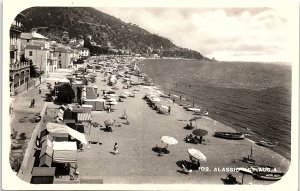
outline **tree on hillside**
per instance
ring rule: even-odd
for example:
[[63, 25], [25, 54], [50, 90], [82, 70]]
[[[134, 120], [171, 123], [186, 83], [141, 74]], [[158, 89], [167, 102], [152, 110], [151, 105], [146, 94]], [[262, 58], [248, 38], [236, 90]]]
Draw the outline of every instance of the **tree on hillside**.
[[59, 102], [68, 103], [72, 103], [72, 101], [75, 97], [75, 93], [70, 84], [66, 83], [65, 83], [61, 85], [60, 84], [57, 88], [56, 86], [57, 96], [57, 101]]

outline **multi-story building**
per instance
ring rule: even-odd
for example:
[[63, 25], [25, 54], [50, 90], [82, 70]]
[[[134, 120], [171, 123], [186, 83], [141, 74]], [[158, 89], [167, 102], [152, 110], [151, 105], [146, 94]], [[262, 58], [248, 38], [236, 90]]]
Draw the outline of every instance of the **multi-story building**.
[[49, 72], [52, 73], [53, 73], [57, 70], [58, 66], [58, 58], [59, 57], [55, 56], [55, 54], [54, 50], [50, 50], [50, 53], [48, 57], [49, 67]]
[[90, 54], [89, 49], [85, 47], [76, 47], [76, 48], [79, 52], [79, 57], [81, 58], [85, 58], [89, 56]]
[[54, 50], [54, 54], [55, 58], [57, 55], [58, 59], [58, 68], [73, 68], [73, 58], [72, 51], [64, 47], [59, 47]]
[[42, 35], [34, 31], [30, 33], [21, 33], [21, 50], [24, 50], [27, 45], [32, 45], [41, 46], [47, 49], [49, 49], [49, 45], [50, 45], [49, 39]]
[[34, 45], [26, 45], [25, 48], [24, 53], [25, 51], [25, 57], [30, 59], [32, 61], [33, 65], [40, 69], [41, 73], [42, 71], [46, 74], [49, 74], [50, 72], [49, 65], [50, 67], [50, 60], [47, 58], [50, 58], [50, 50], [42, 46]]
[[21, 20], [25, 17], [21, 14], [18, 14], [11, 25], [10, 32], [10, 93], [14, 93], [17, 88], [29, 81], [30, 77], [30, 67], [29, 62], [25, 59], [24, 55], [21, 59], [21, 38], [20, 38], [22, 31], [22, 27]]

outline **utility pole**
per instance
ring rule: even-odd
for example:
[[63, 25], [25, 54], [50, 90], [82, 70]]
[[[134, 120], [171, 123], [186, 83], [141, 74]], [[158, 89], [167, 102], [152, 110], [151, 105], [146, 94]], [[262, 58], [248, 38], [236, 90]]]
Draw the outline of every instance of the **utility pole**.
[[42, 69], [42, 54], [41, 56], [40, 69], [40, 76], [39, 74], [40, 83], [41, 85], [41, 81]]

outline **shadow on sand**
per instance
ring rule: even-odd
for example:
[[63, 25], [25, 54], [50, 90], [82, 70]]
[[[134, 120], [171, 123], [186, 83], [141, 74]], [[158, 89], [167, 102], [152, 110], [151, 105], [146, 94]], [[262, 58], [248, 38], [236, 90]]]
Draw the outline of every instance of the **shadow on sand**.
[[165, 148], [156, 146], [152, 148], [152, 152], [153, 151], [159, 155], [165, 154], [169, 154], [171, 152]]

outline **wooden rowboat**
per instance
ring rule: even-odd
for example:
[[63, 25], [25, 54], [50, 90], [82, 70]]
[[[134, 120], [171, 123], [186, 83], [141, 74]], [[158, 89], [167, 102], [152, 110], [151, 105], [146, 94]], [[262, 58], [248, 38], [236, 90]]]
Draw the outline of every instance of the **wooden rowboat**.
[[279, 143], [277, 142], [273, 142], [275, 143], [268, 141], [261, 141], [256, 143], [258, 144], [258, 145], [266, 147], [270, 147], [270, 148], [274, 147]]
[[232, 139], [236, 140], [243, 139], [245, 138], [244, 134], [240, 132], [215, 132], [214, 136], [217, 137], [227, 139]]

